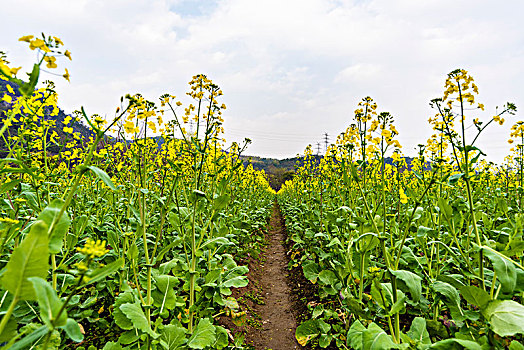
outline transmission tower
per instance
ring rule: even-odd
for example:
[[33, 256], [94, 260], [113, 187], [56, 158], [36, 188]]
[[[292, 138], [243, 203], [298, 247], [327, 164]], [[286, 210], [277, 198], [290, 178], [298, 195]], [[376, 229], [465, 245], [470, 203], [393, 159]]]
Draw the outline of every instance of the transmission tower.
[[327, 132], [325, 133], [324, 134], [325, 151], [327, 155], [327, 151], [329, 142], [329, 136]]
[[320, 149], [321, 145], [320, 142], [318, 142], [316, 143], [317, 147], [317, 156], [320, 155]]

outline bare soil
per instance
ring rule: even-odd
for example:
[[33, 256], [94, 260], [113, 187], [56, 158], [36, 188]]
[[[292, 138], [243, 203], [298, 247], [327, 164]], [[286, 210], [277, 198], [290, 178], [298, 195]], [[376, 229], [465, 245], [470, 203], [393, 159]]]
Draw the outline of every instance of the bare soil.
[[[285, 249], [286, 233], [284, 227], [284, 222], [277, 204], [275, 204], [268, 226], [268, 230], [266, 234], [266, 246], [258, 257], [251, 257], [246, 262], [251, 270], [248, 275], [249, 283], [248, 287], [236, 289], [233, 295], [248, 315], [242, 325], [234, 324], [230, 318], [222, 317], [220, 322], [233, 331], [237, 338], [240, 332], [246, 336], [244, 344], [253, 346], [257, 350], [281, 350], [302, 349], [295, 339], [295, 332], [297, 325], [297, 319], [304, 310], [303, 299], [301, 302], [294, 294], [293, 287], [294, 281], [288, 270], [289, 260]], [[297, 309], [298, 303], [302, 304]]]

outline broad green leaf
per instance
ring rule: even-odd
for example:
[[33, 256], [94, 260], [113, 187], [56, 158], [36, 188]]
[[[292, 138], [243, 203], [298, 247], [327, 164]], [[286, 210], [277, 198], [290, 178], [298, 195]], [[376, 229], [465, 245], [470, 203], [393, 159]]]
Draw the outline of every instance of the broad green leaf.
[[359, 320], [353, 322], [347, 334], [347, 343], [346, 345], [357, 350], [361, 350], [362, 348], [362, 337], [363, 333], [366, 329], [361, 323]]
[[7, 342], [15, 338], [17, 334], [18, 325], [18, 321], [15, 317], [11, 317], [5, 327], [3, 331], [0, 335], [0, 342]]
[[167, 325], [161, 332], [160, 338], [159, 338], [161, 346], [166, 350], [172, 350], [181, 349], [186, 342], [185, 333], [186, 335], [186, 329], [175, 325]]
[[446, 305], [450, 311], [452, 316], [454, 320], [459, 321], [463, 320], [463, 314], [462, 310], [460, 306], [460, 297], [458, 292], [456, 288], [446, 282], [436, 281], [432, 285], [433, 290], [445, 297], [444, 301]]
[[75, 342], [80, 342], [84, 339], [84, 335], [82, 333], [79, 325], [74, 319], [68, 318], [66, 324], [62, 327], [65, 331], [68, 337]]
[[227, 244], [230, 242], [227, 238], [223, 237], [215, 237], [203, 243], [199, 248], [201, 250], [205, 248], [209, 245], [217, 244], [224, 245], [222, 244]]
[[157, 338], [159, 335], [152, 330], [144, 313], [140, 305], [136, 303], [130, 304], [132, 303], [122, 304], [119, 308], [124, 314], [133, 324], [134, 327], [150, 335], [154, 338]]
[[16, 296], [21, 300], [36, 300], [36, 297], [33, 285], [27, 278], [34, 277], [46, 278], [48, 271], [48, 263], [49, 257], [48, 238], [47, 234], [48, 226], [42, 221], [35, 221], [32, 225], [29, 233], [18, 247], [15, 248], [6, 266], [6, 270], [2, 277], [2, 286], [11, 293]]
[[229, 341], [228, 334], [226, 329], [220, 326], [216, 326], [215, 328], [216, 332], [216, 340], [212, 347], [214, 349], [220, 350], [228, 346], [229, 345]]
[[230, 200], [230, 196], [226, 194], [224, 194], [214, 199], [213, 204], [213, 210], [217, 211], [222, 209], [226, 207]]
[[310, 262], [302, 266], [304, 275], [304, 276], [313, 283], [316, 283], [319, 276], [320, 271], [320, 267], [314, 262]]
[[47, 281], [39, 277], [29, 277], [28, 279], [33, 285], [39, 307], [41, 320], [47, 325], [50, 330], [54, 329], [52, 322], [56, 322], [54, 326], [58, 327], [66, 325], [67, 319], [67, 313], [64, 309], [57, 320], [58, 313], [63, 306], [63, 302], [58, 297], [55, 291]]
[[442, 214], [447, 222], [451, 221], [453, 214], [453, 210], [451, 206], [449, 204], [447, 200], [443, 198], [439, 198], [438, 201], [438, 205], [440, 209], [441, 214]]
[[501, 292], [508, 294], [512, 294], [516, 286], [517, 276], [515, 265], [511, 262], [502, 256], [488, 249], [484, 249], [484, 254], [491, 260], [494, 269], [497, 275], [497, 280], [501, 283]]
[[422, 289], [421, 282], [422, 278], [419, 276], [409, 271], [403, 270], [391, 270], [391, 273], [398, 279], [403, 282], [398, 284], [401, 290], [404, 284], [407, 288], [407, 290], [410, 294], [413, 301], [418, 302], [420, 299]]
[[238, 266], [226, 272], [223, 276], [223, 281], [220, 287], [227, 288], [232, 287], [239, 288], [244, 287], [248, 285], [248, 280], [246, 275], [249, 271], [249, 268], [246, 266]]
[[204, 349], [204, 348], [212, 345], [216, 341], [215, 326], [206, 318], [202, 318], [199, 322], [197, 326], [194, 330], [192, 335], [188, 341], [188, 347], [195, 349]]
[[485, 317], [488, 321], [492, 330], [501, 337], [512, 336], [516, 334], [524, 334], [524, 306], [512, 300], [494, 300], [487, 305], [486, 309], [482, 311]]
[[[63, 243], [65, 235], [70, 227], [71, 222], [67, 211], [64, 211], [62, 215], [51, 232], [49, 232], [49, 251], [51, 254], [55, 254], [59, 253], [62, 248]], [[45, 222], [49, 229], [54, 221], [58, 216], [65, 202], [61, 199], [55, 199], [42, 211], [38, 217], [38, 220], [41, 220]]]
[[391, 337], [375, 323], [371, 323], [368, 327], [362, 334], [362, 350], [376, 350], [397, 349], [398, 345], [394, 343]]
[[319, 346], [322, 348], [327, 348], [330, 344], [333, 338], [334, 337], [330, 334], [321, 334], [319, 338]]
[[133, 329], [133, 324], [129, 318], [120, 310], [120, 306], [127, 303], [134, 303], [134, 298], [132, 292], [126, 291], [128, 292], [121, 293], [116, 299], [114, 304], [113, 317], [117, 325], [121, 328], [125, 330], [129, 330]]
[[524, 350], [524, 345], [523, 345], [516, 340], [513, 340], [510, 344], [508, 350]]
[[297, 327], [295, 332], [295, 336], [297, 340], [300, 345], [305, 346], [307, 342], [316, 337], [322, 334], [327, 334], [331, 327], [330, 325], [321, 320], [315, 319], [306, 321]]
[[87, 168], [90, 170], [99, 178], [111, 189], [114, 191], [117, 191], [117, 189], [106, 172], [95, 166], [88, 166]]
[[176, 305], [176, 293], [174, 288], [178, 282], [178, 280], [176, 277], [168, 275], [161, 275], [156, 277], [155, 278], [156, 282], [157, 290], [153, 291], [153, 296], [156, 306], [161, 308], [159, 312], [161, 312], [165, 309], [172, 310]]
[[426, 320], [421, 317], [415, 317], [412, 322], [409, 330], [407, 333], [408, 336], [418, 344], [431, 344], [431, 340], [428, 332], [426, 328]]
[[477, 343], [473, 341], [454, 338], [449, 339], [445, 339], [433, 344], [429, 349], [448, 350], [459, 350], [463, 349], [474, 350], [482, 350], [482, 347]]
[[490, 301], [490, 297], [488, 293], [482, 289], [478, 287], [472, 286], [464, 286], [459, 289], [461, 294], [467, 302], [478, 307], [483, 308]]
[[109, 341], [111, 342], [106, 343], [103, 348], [102, 350], [121, 350], [123, 349], [121, 345], [117, 342], [113, 342]]
[[318, 278], [322, 283], [323, 284], [333, 286], [337, 283], [338, 280], [334, 272], [330, 270], [324, 270], [319, 273]]

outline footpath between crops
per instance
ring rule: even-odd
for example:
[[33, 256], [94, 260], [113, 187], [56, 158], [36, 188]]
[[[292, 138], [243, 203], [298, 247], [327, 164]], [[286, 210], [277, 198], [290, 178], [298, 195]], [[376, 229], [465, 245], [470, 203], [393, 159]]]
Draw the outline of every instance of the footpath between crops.
[[263, 303], [256, 308], [261, 318], [262, 326], [260, 331], [261, 335], [260, 339], [253, 339], [254, 343], [256, 349], [298, 349], [299, 346], [295, 338], [295, 331], [297, 324], [295, 317], [292, 296], [292, 290], [288, 283], [288, 260], [284, 246], [285, 238], [286, 238], [281, 215], [278, 206], [275, 204], [269, 223], [267, 237], [268, 245], [263, 254], [265, 258], [265, 263], [260, 267], [262, 268], [259, 281], [262, 293]]
[[275, 202], [265, 236], [265, 245], [259, 256], [253, 256], [247, 261], [250, 271], [248, 275], [249, 283], [247, 287], [235, 290], [234, 295], [243, 309], [246, 313], [246, 319], [241, 324], [229, 325], [237, 337], [241, 333], [245, 335], [244, 346], [251, 346], [258, 350], [281, 350], [302, 349], [295, 339], [295, 332], [297, 325], [297, 318], [303, 311], [304, 306], [300, 305], [293, 286], [295, 283], [288, 269], [288, 259], [285, 246], [286, 235], [283, 219], [277, 204]]

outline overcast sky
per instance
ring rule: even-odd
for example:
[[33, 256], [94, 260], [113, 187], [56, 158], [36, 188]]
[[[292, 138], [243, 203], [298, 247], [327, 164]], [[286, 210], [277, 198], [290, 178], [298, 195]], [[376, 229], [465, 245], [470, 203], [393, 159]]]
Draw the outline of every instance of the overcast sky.
[[442, 95], [446, 74], [457, 68], [467, 69], [473, 76], [480, 90], [478, 101], [485, 104], [487, 112], [471, 115], [486, 120], [495, 113], [495, 107], [510, 101], [516, 103], [519, 112], [502, 126], [494, 125], [479, 139], [479, 147], [487, 153], [490, 160], [500, 162], [510, 149], [507, 140], [511, 123], [521, 119], [524, 106], [524, 1], [446, 0], [359, 0], [347, 1], [325, 0], [220, 0], [1, 0], [0, 50], [6, 51], [11, 62], [28, 70], [36, 57], [25, 44], [17, 41], [20, 36], [42, 32], [60, 37], [72, 53], [73, 61], [60, 60], [59, 69], [67, 67], [71, 75], [71, 84], [55, 76], [61, 107], [68, 113], [82, 106], [91, 114], [112, 115], [122, 94], [141, 92], [147, 99], [155, 101], [164, 92], [184, 97], [191, 76], [204, 73], [224, 90], [223, 102], [228, 106], [225, 115], [226, 139], [236, 142], [248, 136], [254, 141], [247, 154], [280, 158], [293, 157], [307, 146], [322, 141], [325, 131], [333, 141], [352, 121], [353, 112], [361, 98], [369, 95], [377, 102], [379, 111], [389, 111], [395, 118], [404, 154], [413, 155], [417, 144], [425, 143], [431, 132], [426, 119], [435, 113], [429, 108], [429, 100]]

